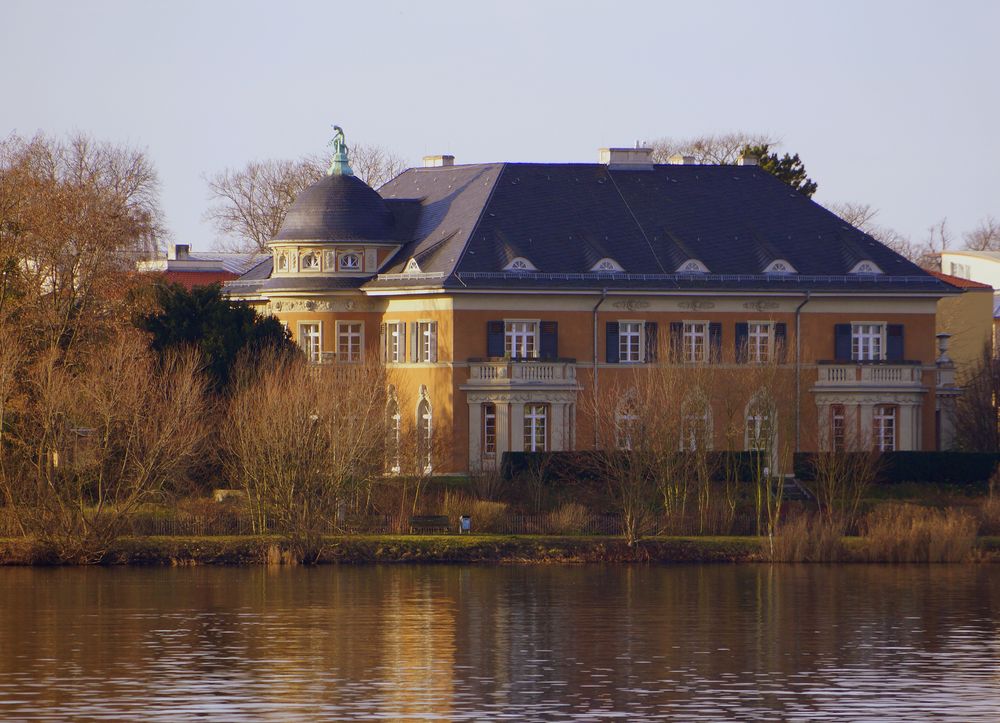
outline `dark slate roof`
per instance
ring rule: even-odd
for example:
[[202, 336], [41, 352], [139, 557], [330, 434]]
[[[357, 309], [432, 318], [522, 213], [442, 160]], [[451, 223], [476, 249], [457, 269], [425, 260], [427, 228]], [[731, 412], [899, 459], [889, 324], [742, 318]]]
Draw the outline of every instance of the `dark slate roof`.
[[345, 175], [327, 175], [301, 192], [290, 207], [275, 240], [392, 240], [398, 238], [393, 214], [382, 197], [357, 177]]
[[[404, 244], [384, 273], [364, 284], [365, 288], [424, 287], [619, 289], [820, 290], [951, 293], [955, 290], [756, 166], [659, 165], [650, 170], [613, 170], [602, 164], [537, 164], [507, 163], [409, 169], [378, 190], [397, 219], [392, 229]], [[788, 260], [799, 274], [784, 276], [762, 274], [765, 267], [778, 257]], [[595, 263], [608, 256], [623, 266], [624, 274], [590, 273]], [[886, 273], [874, 276], [849, 275], [849, 271], [861, 260], [871, 260]], [[538, 270], [534, 273], [502, 272], [515, 257], [526, 257]], [[692, 257], [704, 263], [709, 274], [677, 274], [678, 267]], [[412, 257], [423, 274], [401, 274]]]

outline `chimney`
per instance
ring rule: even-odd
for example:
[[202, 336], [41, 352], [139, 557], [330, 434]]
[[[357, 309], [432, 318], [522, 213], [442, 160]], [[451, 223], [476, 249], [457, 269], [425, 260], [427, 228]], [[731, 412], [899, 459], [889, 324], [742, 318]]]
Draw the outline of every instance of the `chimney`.
[[667, 163], [671, 165], [695, 165], [696, 161], [695, 157], [690, 155], [683, 155], [678, 153], [671, 156], [667, 159]]
[[171, 244], [168, 250], [167, 259], [172, 260], [187, 259], [190, 251], [190, 244]]
[[438, 167], [453, 166], [455, 158], [453, 155], [428, 155], [423, 157], [424, 167]]
[[653, 148], [638, 147], [634, 148], [599, 148], [599, 163], [607, 165], [610, 169], [619, 170], [653, 170], [654, 164], [652, 158]]
[[737, 161], [737, 165], [744, 166], [755, 166], [759, 165], [759, 156], [752, 154], [741, 154]]

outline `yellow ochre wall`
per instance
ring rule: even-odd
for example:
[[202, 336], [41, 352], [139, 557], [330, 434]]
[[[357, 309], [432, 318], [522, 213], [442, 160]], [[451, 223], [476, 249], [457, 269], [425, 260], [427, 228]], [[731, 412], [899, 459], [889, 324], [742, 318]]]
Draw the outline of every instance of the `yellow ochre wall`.
[[[446, 454], [438, 472], [463, 472], [469, 468], [468, 407], [461, 386], [467, 383], [470, 371], [468, 361], [487, 356], [486, 327], [489, 320], [532, 319], [558, 322], [558, 356], [577, 360], [578, 395], [576, 448], [587, 448], [593, 444], [593, 431], [587, 411], [593, 380], [593, 307], [601, 300], [597, 318], [597, 343], [600, 380], [613, 380], [637, 365], [605, 364], [605, 322], [628, 319], [658, 322], [661, 346], [668, 339], [670, 322], [689, 321], [722, 322], [722, 367], [735, 368], [735, 324], [752, 320], [784, 322], [787, 326], [787, 361], [792, 375], [796, 345], [795, 308], [805, 300], [801, 294], [776, 299], [747, 296], [610, 296], [603, 301], [593, 292], [574, 296], [533, 294], [427, 295], [384, 297], [350, 295], [354, 308], [346, 309], [347, 296], [330, 297], [333, 311], [313, 312], [272, 310], [279, 319], [288, 323], [296, 341], [299, 321], [323, 322], [323, 351], [336, 351], [335, 324], [336, 320], [364, 321], [366, 350], [378, 353], [380, 324], [390, 319], [405, 322], [431, 320], [438, 322], [438, 362], [434, 364], [389, 364], [390, 376], [400, 398], [400, 410], [415, 417], [418, 387], [426, 385], [432, 406], [436, 439]], [[816, 362], [834, 358], [834, 324], [869, 321], [904, 325], [904, 358], [931, 367], [935, 359], [935, 300], [830, 297], [813, 297], [801, 309], [801, 436], [804, 449], [814, 448], [817, 437], [817, 408], [810, 388], [817, 378]], [[924, 372], [925, 399], [923, 406], [921, 449], [933, 449], [935, 441], [935, 371], [927, 367]], [[965, 294], [967, 307], [979, 314], [988, 294]], [[979, 337], [969, 333], [958, 346], [974, 346]], [[961, 306], [956, 317], [966, 316]]]

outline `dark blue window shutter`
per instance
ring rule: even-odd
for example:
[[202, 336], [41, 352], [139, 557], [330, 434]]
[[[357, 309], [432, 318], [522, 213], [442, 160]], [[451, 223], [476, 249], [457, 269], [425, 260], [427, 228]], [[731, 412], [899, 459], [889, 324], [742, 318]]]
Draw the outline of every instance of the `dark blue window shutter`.
[[904, 360], [904, 328], [902, 324], [890, 324], [886, 326], [887, 336], [886, 357], [887, 361], [894, 361], [898, 362]]
[[737, 323], [735, 326], [735, 358], [737, 363], [746, 363], [748, 359], [748, 323]]
[[774, 325], [775, 341], [775, 352], [778, 364], [782, 364], [786, 363], [788, 358], [787, 351], [787, 327], [786, 323], [780, 322]]
[[721, 362], [722, 352], [722, 324], [717, 322], [709, 323], [709, 361], [713, 363], [717, 363]]
[[658, 361], [658, 324], [655, 322], [645, 322], [644, 328], [645, 336], [645, 360], [648, 364]]
[[683, 336], [683, 322], [671, 322], [669, 326], [669, 336], [670, 358], [672, 362], [677, 363], [681, 362], [683, 358], [682, 354]]
[[834, 357], [836, 361], [849, 361], [852, 357], [852, 329], [851, 324], [836, 324], [834, 330], [835, 334], [834, 347]]
[[501, 320], [487, 321], [487, 357], [503, 357], [505, 353], [505, 335], [504, 322]]
[[540, 321], [540, 357], [543, 359], [556, 359], [558, 356], [558, 324], [554, 321]]
[[619, 354], [619, 322], [606, 322], [606, 363], [619, 363], [620, 359]]

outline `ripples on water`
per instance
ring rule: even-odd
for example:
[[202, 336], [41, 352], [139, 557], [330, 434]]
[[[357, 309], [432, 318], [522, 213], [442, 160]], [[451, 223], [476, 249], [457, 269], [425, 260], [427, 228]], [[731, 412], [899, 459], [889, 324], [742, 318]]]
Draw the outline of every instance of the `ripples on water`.
[[0, 569], [0, 719], [418, 720], [809, 720], [1000, 720], [1000, 669], [997, 631], [1000, 577], [992, 566], [747, 566], [581, 567], [392, 567], [108, 569]]

